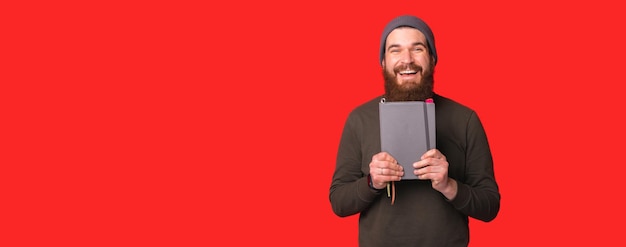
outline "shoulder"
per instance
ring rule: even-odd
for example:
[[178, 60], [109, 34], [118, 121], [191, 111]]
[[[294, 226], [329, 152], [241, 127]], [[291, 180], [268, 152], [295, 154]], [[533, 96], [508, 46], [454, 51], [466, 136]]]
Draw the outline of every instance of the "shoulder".
[[437, 119], [446, 122], [450, 121], [460, 123], [466, 123], [473, 120], [478, 120], [476, 112], [471, 108], [450, 98], [436, 94], [433, 98], [435, 105]]
[[377, 112], [379, 103], [383, 96], [379, 96], [359, 105], [352, 110], [351, 115], [369, 114], [372, 112]]
[[447, 112], [451, 112], [457, 114], [471, 114], [475, 111], [474, 110], [465, 105], [447, 97], [438, 94], [434, 94], [433, 100], [435, 104], [437, 109], [445, 110]]
[[366, 124], [374, 121], [378, 123], [379, 114], [379, 110], [378, 105], [383, 96], [379, 96], [372, 99], [357, 106], [352, 110], [348, 116], [348, 122], [353, 124], [364, 125], [368, 125]]

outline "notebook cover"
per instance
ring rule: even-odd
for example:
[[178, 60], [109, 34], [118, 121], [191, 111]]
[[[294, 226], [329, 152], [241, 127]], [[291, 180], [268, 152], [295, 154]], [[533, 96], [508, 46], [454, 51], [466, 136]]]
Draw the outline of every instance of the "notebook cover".
[[421, 156], [427, 151], [436, 147], [435, 114], [435, 105], [430, 98], [429, 100], [423, 101], [385, 102], [383, 99], [379, 104], [380, 122], [381, 150], [390, 153], [404, 168], [404, 173], [403, 180], [417, 179], [413, 172], [413, 163], [419, 161]]

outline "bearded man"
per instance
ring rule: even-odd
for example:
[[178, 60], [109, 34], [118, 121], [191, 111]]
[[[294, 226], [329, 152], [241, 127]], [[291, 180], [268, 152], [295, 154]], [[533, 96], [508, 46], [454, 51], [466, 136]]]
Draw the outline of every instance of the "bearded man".
[[[359, 214], [359, 246], [469, 246], [469, 217], [488, 222], [497, 216], [500, 206], [500, 194], [494, 173], [492, 156], [485, 131], [477, 114], [474, 110], [434, 92], [434, 69], [438, 60], [433, 32], [423, 20], [415, 16], [403, 15], [393, 19], [384, 28], [380, 42], [380, 62], [382, 69], [385, 93], [355, 108], [348, 116], [340, 139], [335, 168], [330, 187], [329, 198], [334, 213], [341, 217]], [[381, 151], [380, 138], [379, 103], [383, 98], [387, 101], [423, 101], [431, 98], [436, 106], [436, 149], [432, 149], [421, 155], [421, 159], [413, 164], [413, 169], [405, 171], [389, 153]], [[392, 181], [395, 185], [396, 201], [391, 203], [392, 198], [388, 197], [385, 189]], [[418, 180], [400, 180], [404, 173], [414, 173]]]

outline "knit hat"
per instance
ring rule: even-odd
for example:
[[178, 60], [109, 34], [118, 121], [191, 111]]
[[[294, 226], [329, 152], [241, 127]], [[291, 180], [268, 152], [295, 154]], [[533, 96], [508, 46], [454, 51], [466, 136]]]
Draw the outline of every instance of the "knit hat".
[[395, 29], [399, 27], [406, 26], [414, 28], [418, 30], [423, 33], [427, 41], [429, 50], [431, 54], [434, 58], [434, 63], [436, 64], [438, 60], [435, 45], [434, 36], [429, 26], [422, 20], [414, 16], [408, 15], [402, 15], [404, 16], [399, 16], [390, 21], [385, 27], [382, 34], [381, 38], [380, 47], [380, 64], [382, 64], [382, 61], [385, 55], [385, 48], [387, 36]]

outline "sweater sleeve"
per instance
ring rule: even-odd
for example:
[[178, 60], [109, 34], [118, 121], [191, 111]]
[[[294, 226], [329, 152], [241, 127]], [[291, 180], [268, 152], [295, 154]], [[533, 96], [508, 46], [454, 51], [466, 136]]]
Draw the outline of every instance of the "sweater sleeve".
[[356, 214], [368, 208], [371, 203], [382, 192], [371, 189], [368, 184], [367, 177], [362, 171], [362, 158], [361, 143], [357, 134], [363, 127], [357, 117], [351, 114], [345, 124], [342, 133], [338, 149], [335, 171], [332, 180], [329, 197], [333, 211], [338, 216], [343, 217]]
[[500, 196], [498, 186], [495, 179], [493, 165], [493, 161], [487, 138], [483, 126], [475, 112], [472, 112], [467, 123], [467, 146], [466, 159], [467, 161], [464, 181], [457, 181], [458, 185], [458, 190], [457, 195], [451, 202], [453, 206], [465, 214], [469, 216], [485, 222], [489, 222], [497, 216], [500, 206]]

